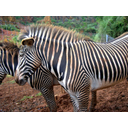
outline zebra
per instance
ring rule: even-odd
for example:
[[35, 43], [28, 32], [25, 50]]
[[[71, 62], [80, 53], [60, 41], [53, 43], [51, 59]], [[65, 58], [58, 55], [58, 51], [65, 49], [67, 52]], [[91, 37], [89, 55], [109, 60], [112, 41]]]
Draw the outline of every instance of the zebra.
[[[59, 85], [59, 84], [56, 79], [51, 73], [46, 71], [47, 70], [42, 67], [44, 66], [40, 66], [30, 78], [28, 78], [28, 82], [31, 87], [36, 89], [40, 91], [45, 99], [49, 107], [50, 111], [57, 111], [56, 103], [55, 101], [53, 89], [53, 85]], [[16, 68], [18, 63], [18, 59], [19, 49], [13, 42], [1, 42], [0, 45], [0, 84], [1, 84], [3, 80], [6, 76], [8, 74], [12, 76], [16, 75], [15, 74]]]
[[89, 93], [92, 92], [92, 101], [90, 111], [94, 111], [93, 110], [96, 104], [96, 91], [105, 88], [109, 87], [115, 84], [124, 80], [128, 75], [127, 71], [128, 69], [128, 63], [127, 59], [128, 49], [128, 33], [126, 33], [113, 40], [108, 43], [96, 43], [89, 39], [87, 40], [80, 34], [70, 30], [56, 26], [50, 25], [33, 25], [25, 28], [21, 33], [18, 38], [22, 40], [22, 47], [20, 48], [18, 65], [16, 71], [15, 78], [16, 82], [22, 84], [26, 83], [27, 79], [33, 74], [34, 70], [38, 68], [42, 64], [45, 69], [49, 72], [49, 71], [56, 77], [58, 81], [64, 88], [69, 94], [73, 103], [74, 111], [87, 111], [88, 109]]

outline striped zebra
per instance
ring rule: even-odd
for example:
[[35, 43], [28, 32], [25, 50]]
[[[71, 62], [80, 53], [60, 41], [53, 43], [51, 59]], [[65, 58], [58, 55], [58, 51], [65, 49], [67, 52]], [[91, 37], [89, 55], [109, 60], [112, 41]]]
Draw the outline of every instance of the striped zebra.
[[102, 89], [113, 85], [124, 80], [128, 75], [128, 60], [127, 56], [128, 52], [128, 32], [108, 43], [96, 43], [90, 40], [85, 40], [81, 35], [76, 33], [73, 31], [65, 29], [60, 27], [49, 25], [32, 25], [23, 30], [19, 36], [19, 39], [22, 39], [22, 46], [19, 53], [19, 60], [18, 65], [16, 70], [15, 79], [18, 83], [23, 84], [27, 81], [28, 77], [32, 75], [34, 70], [38, 68], [42, 64], [45, 69], [49, 72], [49, 71], [56, 77], [58, 81], [65, 89], [69, 94], [73, 103], [74, 111], [88, 111], [88, 104], [89, 92], [92, 91], [92, 101], [90, 109], [91, 112], [93, 110], [96, 104], [96, 90]]
[[[41, 91], [41, 92], [47, 103], [49, 107], [50, 111], [57, 111], [56, 103], [54, 98], [53, 85], [55, 85], [59, 84], [56, 79], [51, 73], [46, 71], [47, 70], [42, 67], [44, 66], [40, 66], [30, 78], [28, 78], [28, 82], [32, 88], [34, 88]], [[8, 42], [8, 43], [3, 42], [1, 43], [0, 44], [0, 84], [1, 84], [3, 80], [6, 76], [8, 74], [14, 76], [15, 74], [16, 68], [18, 63], [18, 59], [19, 49], [17, 46], [12, 43]]]

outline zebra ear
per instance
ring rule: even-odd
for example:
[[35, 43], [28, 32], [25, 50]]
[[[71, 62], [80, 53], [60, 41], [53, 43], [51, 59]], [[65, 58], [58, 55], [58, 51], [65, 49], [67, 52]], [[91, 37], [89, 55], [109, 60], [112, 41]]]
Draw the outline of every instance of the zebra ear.
[[22, 45], [25, 45], [32, 46], [34, 42], [34, 38], [30, 37], [31, 38], [26, 38], [21, 41]]

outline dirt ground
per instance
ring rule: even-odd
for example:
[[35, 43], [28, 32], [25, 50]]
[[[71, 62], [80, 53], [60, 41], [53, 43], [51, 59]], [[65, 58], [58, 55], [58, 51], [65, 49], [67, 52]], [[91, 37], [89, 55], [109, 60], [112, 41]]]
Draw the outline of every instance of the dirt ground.
[[[39, 95], [39, 91], [32, 89], [28, 83], [27, 84], [23, 86], [20, 86], [14, 82], [14, 77], [6, 77], [3, 82], [0, 86], [0, 112], [49, 112], [49, 109], [42, 95]], [[97, 91], [97, 104], [95, 108], [95, 112], [128, 112], [128, 81], [124, 80], [126, 81], [124, 81], [113, 86], [108, 88]], [[54, 89], [57, 107], [57, 112], [73, 112], [73, 107], [68, 94], [66, 93], [62, 93], [61, 90], [61, 86], [57, 85], [59, 86], [54, 86]], [[91, 97], [90, 99], [89, 97], [89, 103], [90, 101]]]
[[[18, 111], [25, 112], [30, 112], [28, 111], [35, 112], [48, 112], [49, 110], [49, 109], [45, 101], [45, 100], [42, 95], [37, 95], [40, 91], [31, 88], [31, 87], [27, 82], [27, 84], [23, 86], [19, 86], [19, 85], [15, 83], [14, 78], [15, 77], [6, 77], [3, 82], [0, 86], [0, 112], [20, 112]], [[55, 86], [54, 85], [54, 89], [57, 106], [58, 108], [56, 109], [60, 112], [67, 111], [73, 111], [72, 103], [70, 102], [70, 98], [67, 93], [61, 93], [61, 86], [59, 85]]]

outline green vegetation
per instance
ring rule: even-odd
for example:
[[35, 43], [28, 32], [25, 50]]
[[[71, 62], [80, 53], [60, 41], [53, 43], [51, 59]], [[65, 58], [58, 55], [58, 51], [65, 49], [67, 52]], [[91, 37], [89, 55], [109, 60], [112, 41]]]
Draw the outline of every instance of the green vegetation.
[[24, 100], [33, 98], [33, 96], [25, 96], [20, 100], [23, 101], [24, 101]]
[[6, 83], [14, 84], [15, 82], [15, 80], [10, 80], [12, 81], [7, 81]]
[[[112, 37], [115, 38], [122, 34], [123, 33], [127, 31], [128, 31], [128, 16], [79, 16], [63, 17], [57, 18], [58, 20], [53, 16], [51, 18], [50, 16], [51, 22], [52, 24], [56, 26], [61, 26], [70, 29], [75, 30], [75, 31], [83, 34], [90, 37], [93, 40], [97, 42], [101, 42], [102, 39], [106, 37], [104, 36], [107, 34]], [[7, 24], [3, 25], [1, 25], [1, 28], [8, 30], [14, 31], [14, 30], [19, 32], [18, 26], [17, 22], [18, 23], [25, 25], [25, 26], [30, 24], [33, 23], [39, 23], [42, 21], [43, 21], [44, 16], [17, 16], [14, 18], [9, 17], [6, 19], [14, 20], [16, 24], [16, 25]], [[14, 36], [12, 40], [16, 43], [20, 44], [20, 42], [21, 41], [17, 40], [17, 36]]]
[[6, 77], [13, 77], [11, 75], [7, 75]]
[[40, 92], [35, 95], [37, 96], [41, 96], [43, 94]]
[[[32, 99], [34, 97], [32, 96], [25, 96], [20, 100], [23, 101], [27, 99]], [[40, 92], [35, 95], [36, 96], [42, 96], [42, 93]]]
[[3, 29], [13, 31], [19, 31], [17, 32], [21, 31], [14, 26], [16, 25], [7, 24], [2, 25], [0, 27]]
[[28, 25], [32, 23], [36, 23], [37, 21], [41, 20], [46, 16], [29, 16], [31, 17], [27, 16], [17, 16], [14, 18], [18, 21], [20, 21], [18, 22], [24, 25]]
[[91, 23], [93, 22], [90, 23], [86, 22], [86, 17], [83, 16], [81, 19], [81, 20], [76, 19], [78, 18], [68, 19], [67, 19], [63, 22], [64, 21], [60, 20], [57, 21], [51, 18], [52, 24], [57, 26], [61, 26], [69, 29], [76, 30], [78, 32], [82, 32], [80, 33], [87, 34], [88, 32], [95, 33], [96, 33], [96, 29], [97, 23], [95, 22]]
[[97, 33], [94, 40], [99, 41], [101, 41], [99, 40], [103, 37], [101, 36], [107, 34], [110, 36], [114, 38], [118, 37], [118, 36], [127, 31], [128, 31], [128, 17], [126, 16], [103, 16], [105, 17], [101, 17], [97, 19], [98, 25], [99, 25], [97, 29]]
[[33, 16], [33, 22], [36, 23], [36, 22], [41, 20], [46, 16], [41, 16], [39, 17], [35, 16], [34, 18]]
[[82, 16], [80, 20], [77, 20], [79, 19], [73, 17], [73, 19], [66, 19], [66, 21], [64, 22], [61, 20], [59, 20], [57, 21], [51, 18], [51, 20], [54, 25], [61, 26], [75, 30], [78, 32], [82, 33], [92, 38], [94, 41], [99, 42], [100, 42], [103, 37], [104, 39], [106, 34], [107, 34], [112, 37], [115, 38], [122, 34], [123, 33], [127, 31], [128, 31], [128, 17], [126, 16], [96, 16], [92, 17]]
[[18, 43], [19, 46], [21, 44], [21, 40], [18, 40], [18, 35], [17, 35], [13, 37], [12, 40], [14, 43]]
[[83, 34], [90, 37], [90, 38], [94, 39], [96, 33], [97, 27], [98, 26], [97, 22], [93, 22], [95, 21], [94, 17], [91, 17], [91, 19], [89, 20], [90, 17], [85, 16], [82, 16], [81, 19], [77, 19], [77, 17], [72, 17], [72, 19], [65, 19], [65, 21], [61, 20], [56, 20], [52, 18], [51, 19], [52, 24], [56, 26], [61, 26], [68, 29], [75, 30], [75, 31]]

